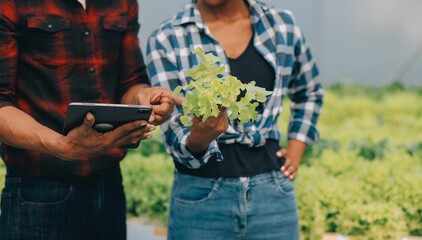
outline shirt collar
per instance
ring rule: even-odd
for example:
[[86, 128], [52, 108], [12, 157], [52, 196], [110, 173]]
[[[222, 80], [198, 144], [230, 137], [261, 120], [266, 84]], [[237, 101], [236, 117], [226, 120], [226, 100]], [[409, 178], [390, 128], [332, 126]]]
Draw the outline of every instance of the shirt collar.
[[[204, 29], [205, 25], [202, 19], [199, 11], [196, 5], [196, 0], [192, 0], [191, 3], [186, 4], [183, 11], [181, 11], [181, 13], [177, 15], [173, 22], [173, 25], [182, 25], [192, 23], [196, 25], [200, 29]], [[244, 0], [248, 3], [250, 10], [251, 17], [253, 21], [253, 22], [257, 22], [264, 14], [265, 16], [265, 11], [269, 9], [263, 4], [255, 0]]]
[[192, 2], [185, 5], [184, 10], [179, 13], [175, 18], [172, 24], [177, 26], [178, 25], [183, 25], [191, 23], [196, 24], [198, 28], [203, 29], [205, 28], [205, 25], [202, 19], [199, 11], [196, 6], [196, 0], [192, 0]]

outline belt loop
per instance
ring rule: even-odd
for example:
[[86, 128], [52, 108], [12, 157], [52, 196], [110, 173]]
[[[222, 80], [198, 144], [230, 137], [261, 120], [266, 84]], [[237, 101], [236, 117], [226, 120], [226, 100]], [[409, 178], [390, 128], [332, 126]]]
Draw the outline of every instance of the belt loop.
[[271, 172], [273, 179], [274, 182], [278, 184], [279, 182], [279, 181], [276, 170], [272, 170]]
[[240, 177], [239, 180], [241, 184], [243, 187], [248, 189], [249, 188], [250, 178], [251, 177]]
[[223, 177], [218, 177], [215, 182], [215, 183], [219, 185], [222, 181], [223, 179]]
[[216, 191], [220, 185], [221, 180], [222, 182], [222, 177], [220, 177], [214, 182], [213, 187], [213, 191]]

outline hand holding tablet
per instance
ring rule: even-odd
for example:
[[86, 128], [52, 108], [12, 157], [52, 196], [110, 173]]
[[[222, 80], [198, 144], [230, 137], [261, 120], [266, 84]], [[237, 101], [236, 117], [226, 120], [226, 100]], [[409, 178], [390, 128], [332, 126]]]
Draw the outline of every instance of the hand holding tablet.
[[[62, 131], [63, 135], [67, 135], [69, 131], [76, 127], [80, 126], [83, 122], [86, 115], [89, 112], [93, 114], [95, 118], [95, 124], [91, 127], [101, 134], [112, 130], [124, 124], [140, 120], [148, 121], [152, 112], [152, 107], [148, 106], [140, 105], [114, 104], [92, 103], [81, 103], [75, 102], [68, 105], [64, 127]], [[122, 146], [128, 148], [135, 148], [139, 145], [139, 141], [133, 144]]]

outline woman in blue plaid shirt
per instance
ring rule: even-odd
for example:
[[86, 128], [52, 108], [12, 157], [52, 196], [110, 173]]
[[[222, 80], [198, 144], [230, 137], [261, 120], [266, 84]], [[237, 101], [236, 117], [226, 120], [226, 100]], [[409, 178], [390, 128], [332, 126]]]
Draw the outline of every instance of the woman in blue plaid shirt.
[[[316, 124], [321, 111], [323, 94], [322, 87], [318, 80], [318, 71], [302, 34], [289, 11], [276, 9], [254, 0], [198, 0], [187, 4], [183, 10], [162, 24], [150, 37], [147, 49], [147, 60], [152, 84], [172, 89], [180, 85], [187, 85], [191, 79], [187, 78], [186, 71], [199, 65], [199, 57], [190, 53], [198, 47], [221, 58], [220, 65], [225, 64], [227, 73], [237, 77], [244, 83], [256, 81], [257, 85], [273, 92], [266, 102], [258, 106], [259, 118], [255, 121], [242, 124], [227, 117], [228, 108], [221, 112], [218, 117], [210, 117], [203, 123], [195, 116], [191, 127], [184, 127], [179, 120], [183, 110], [179, 106], [170, 119], [161, 127], [167, 152], [173, 157], [176, 169], [171, 196], [168, 224], [168, 239], [299, 239], [299, 219], [294, 188], [294, 181], [305, 147], [318, 141]], [[285, 95], [291, 99], [291, 116], [287, 135], [289, 140], [285, 149], [280, 147], [281, 132], [276, 122], [283, 109], [282, 100]], [[188, 90], [180, 93], [185, 95]]]

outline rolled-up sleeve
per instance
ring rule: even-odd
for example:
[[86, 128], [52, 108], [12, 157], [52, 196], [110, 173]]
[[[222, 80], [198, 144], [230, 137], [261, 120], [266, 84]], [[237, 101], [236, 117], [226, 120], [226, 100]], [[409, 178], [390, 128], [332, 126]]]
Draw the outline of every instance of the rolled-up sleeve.
[[317, 122], [322, 109], [323, 101], [323, 90], [318, 78], [319, 74], [317, 67], [312, 57], [311, 53], [299, 28], [295, 27], [296, 42], [294, 48], [294, 62], [291, 80], [289, 84], [288, 95], [292, 101], [290, 106], [291, 110], [291, 114], [288, 131], [288, 138], [298, 140], [310, 145], [317, 142], [319, 138], [319, 134], [316, 128]]
[[15, 93], [15, 87], [17, 67], [18, 51], [18, 39], [17, 26], [16, 24], [18, 20], [14, 1], [10, 0], [5, 0], [0, 3], [0, 107], [9, 106], [16, 106]]
[[[186, 127], [180, 123], [180, 118], [183, 114], [183, 110], [181, 106], [177, 106], [176, 110], [172, 114], [170, 119], [161, 125], [161, 129], [167, 153], [173, 157], [174, 161], [185, 165], [189, 168], [199, 168], [208, 162], [210, 158], [222, 159], [222, 155], [215, 140], [211, 143], [205, 154], [201, 158], [197, 158], [190, 153], [186, 147], [186, 141], [190, 134], [190, 127]], [[168, 38], [164, 32], [154, 32], [151, 36], [148, 42], [147, 51], [147, 64], [149, 71], [152, 85], [159, 86], [173, 90], [178, 86], [182, 84], [178, 74], [179, 70], [176, 61], [172, 52]], [[184, 90], [180, 94], [185, 95]]]

